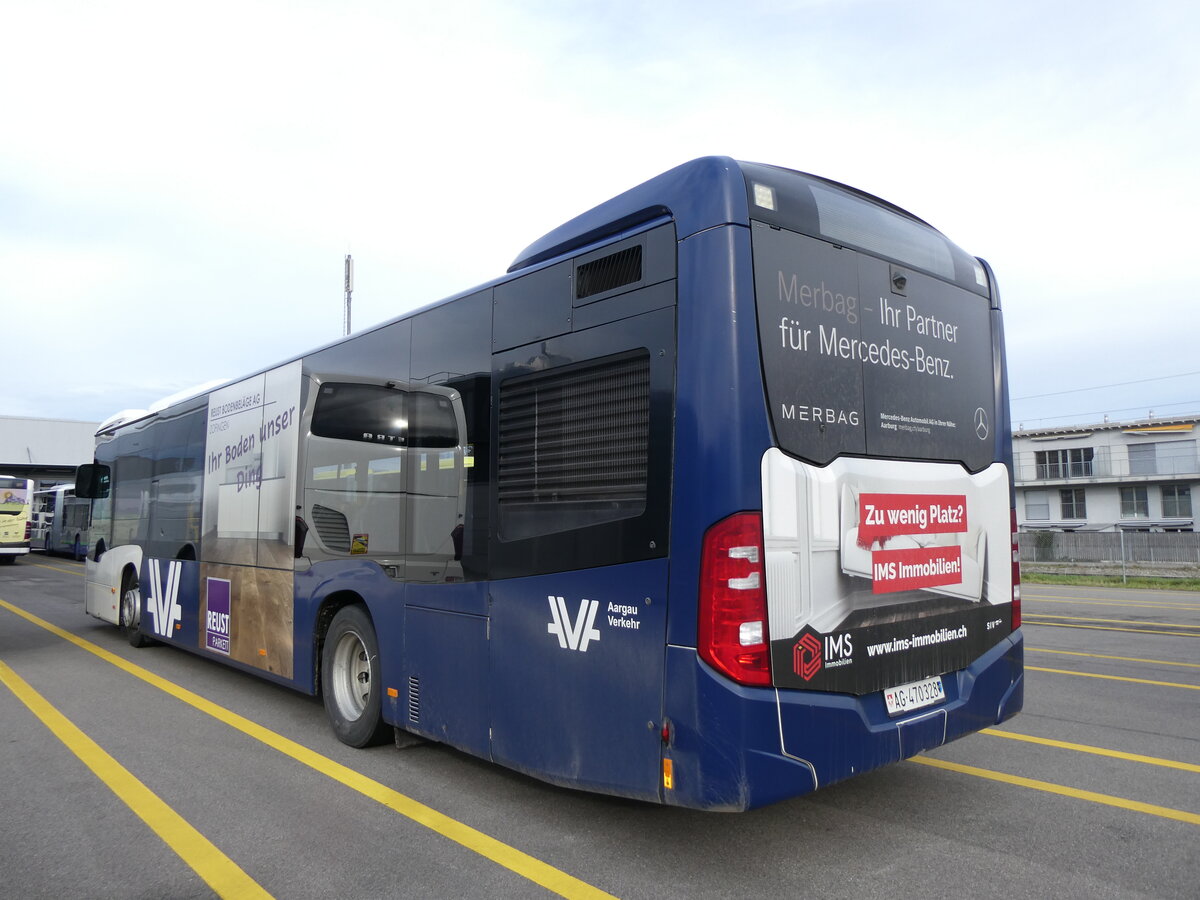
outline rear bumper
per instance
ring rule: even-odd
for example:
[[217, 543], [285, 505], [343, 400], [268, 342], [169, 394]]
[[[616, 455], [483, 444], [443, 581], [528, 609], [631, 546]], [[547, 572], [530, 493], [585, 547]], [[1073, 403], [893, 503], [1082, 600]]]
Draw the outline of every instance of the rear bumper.
[[966, 668], [943, 676], [947, 697], [943, 704], [893, 719], [886, 714], [881, 691], [865, 696], [737, 686], [705, 665], [691, 648], [668, 647], [667, 713], [671, 723], [671, 740], [664, 754], [672, 759], [674, 788], [664, 791], [664, 802], [693, 808], [743, 810], [776, 802], [903, 759], [1011, 718], [1023, 705], [1023, 635], [1019, 631], [1002, 641]]

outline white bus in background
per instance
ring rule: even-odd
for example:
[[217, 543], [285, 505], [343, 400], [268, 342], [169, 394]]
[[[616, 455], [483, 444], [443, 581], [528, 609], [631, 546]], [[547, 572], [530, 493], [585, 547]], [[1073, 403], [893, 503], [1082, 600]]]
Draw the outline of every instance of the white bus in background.
[[87, 554], [91, 516], [90, 500], [75, 497], [74, 483], [35, 491], [31, 519], [31, 547], [51, 553], [65, 553], [77, 560], [83, 559]]

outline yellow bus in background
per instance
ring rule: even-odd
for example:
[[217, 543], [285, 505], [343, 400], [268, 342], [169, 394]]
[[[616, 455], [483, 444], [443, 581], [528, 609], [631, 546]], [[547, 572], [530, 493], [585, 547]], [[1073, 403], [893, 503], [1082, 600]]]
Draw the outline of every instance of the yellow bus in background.
[[30, 510], [33, 495], [33, 482], [28, 479], [0, 474], [0, 564], [12, 564], [19, 555], [29, 554], [31, 533]]

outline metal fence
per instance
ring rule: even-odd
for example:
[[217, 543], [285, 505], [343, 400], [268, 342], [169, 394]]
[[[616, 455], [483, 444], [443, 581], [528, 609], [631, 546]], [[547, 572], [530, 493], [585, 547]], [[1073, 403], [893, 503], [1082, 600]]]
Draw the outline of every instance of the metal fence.
[[1050, 572], [1153, 575], [1163, 577], [1200, 577], [1200, 533], [1093, 532], [1089, 533], [1040, 531], [1018, 533], [1018, 541], [1021, 566], [1030, 571]]

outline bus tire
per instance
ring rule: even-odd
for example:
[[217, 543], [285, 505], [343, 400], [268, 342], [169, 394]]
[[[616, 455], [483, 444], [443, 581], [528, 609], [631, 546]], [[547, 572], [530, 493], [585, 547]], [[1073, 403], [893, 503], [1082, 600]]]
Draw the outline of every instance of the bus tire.
[[372, 623], [364, 607], [352, 604], [339, 610], [332, 620], [322, 648], [321, 684], [323, 700], [329, 721], [338, 739], [347, 745], [360, 748], [383, 743], [390, 737], [391, 729], [381, 720], [381, 682], [378, 643]]
[[147, 646], [151, 641], [139, 630], [141, 602], [139, 585], [136, 576], [130, 573], [123, 578], [119, 611], [119, 628], [132, 647], [139, 648]]

